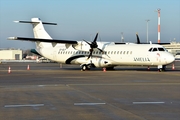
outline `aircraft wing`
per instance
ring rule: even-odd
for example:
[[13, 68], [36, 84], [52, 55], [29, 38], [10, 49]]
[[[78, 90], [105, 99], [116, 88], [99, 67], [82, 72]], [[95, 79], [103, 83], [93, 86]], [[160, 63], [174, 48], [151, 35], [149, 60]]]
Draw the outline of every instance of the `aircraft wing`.
[[45, 39], [41, 38], [43, 39], [39, 38], [33, 38], [19, 37], [8, 37], [9, 40], [19, 40], [26, 41], [39, 42], [43, 42], [54, 43], [58, 43], [71, 44], [78, 44], [78, 42], [76, 41], [68, 40], [64, 40], [50, 39]]

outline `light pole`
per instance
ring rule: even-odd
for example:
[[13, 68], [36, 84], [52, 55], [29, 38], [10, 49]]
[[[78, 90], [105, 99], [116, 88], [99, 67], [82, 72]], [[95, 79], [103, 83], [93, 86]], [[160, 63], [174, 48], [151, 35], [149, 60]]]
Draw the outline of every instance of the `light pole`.
[[148, 19], [146, 20], [145, 20], [147, 23], [147, 44], [148, 42], [148, 23], [150, 20]]

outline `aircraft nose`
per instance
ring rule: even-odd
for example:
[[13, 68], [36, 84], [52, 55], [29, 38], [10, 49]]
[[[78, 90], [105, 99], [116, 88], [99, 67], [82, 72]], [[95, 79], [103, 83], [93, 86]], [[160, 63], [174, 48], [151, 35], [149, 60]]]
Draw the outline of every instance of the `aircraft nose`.
[[167, 62], [170, 63], [174, 62], [175, 58], [172, 54], [169, 54], [167, 58]]

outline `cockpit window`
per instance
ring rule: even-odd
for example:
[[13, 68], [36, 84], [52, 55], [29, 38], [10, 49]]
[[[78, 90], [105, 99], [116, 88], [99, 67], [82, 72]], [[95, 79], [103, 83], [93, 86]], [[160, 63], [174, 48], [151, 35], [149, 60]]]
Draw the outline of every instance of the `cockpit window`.
[[158, 51], [157, 48], [153, 48], [153, 52], [156, 51]]
[[158, 48], [159, 51], [165, 51], [164, 48]]
[[153, 48], [150, 48], [149, 51], [151, 52]]
[[150, 47], [149, 52], [162, 51], [168, 51], [163, 47], [159, 47], [157, 48], [151, 48]]

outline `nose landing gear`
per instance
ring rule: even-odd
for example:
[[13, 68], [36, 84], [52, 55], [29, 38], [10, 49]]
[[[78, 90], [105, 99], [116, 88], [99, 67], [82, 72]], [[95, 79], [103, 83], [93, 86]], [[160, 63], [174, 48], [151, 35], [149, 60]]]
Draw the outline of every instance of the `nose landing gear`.
[[158, 71], [161, 72], [166, 70], [166, 65], [158, 65]]

